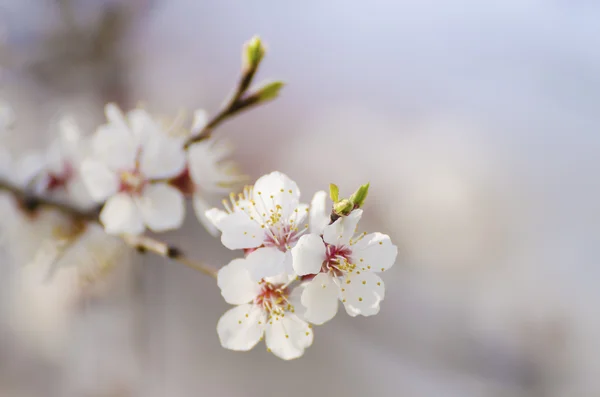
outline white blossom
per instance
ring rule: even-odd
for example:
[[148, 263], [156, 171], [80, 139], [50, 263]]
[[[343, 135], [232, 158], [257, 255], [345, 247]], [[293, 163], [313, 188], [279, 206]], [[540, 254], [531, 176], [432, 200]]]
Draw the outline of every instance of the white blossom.
[[93, 156], [83, 161], [81, 171], [90, 195], [99, 203], [105, 203], [99, 218], [108, 234], [141, 234], [147, 226], [150, 230], [157, 232], [175, 229], [181, 226], [184, 218], [185, 205], [183, 193], [168, 183], [170, 179], [180, 174], [185, 169], [185, 155], [181, 140], [169, 137], [155, 120], [144, 110], [136, 109], [124, 116], [115, 105], [110, 104], [105, 108], [109, 123], [98, 128], [92, 140]]
[[82, 207], [91, 207], [94, 203], [83, 183], [79, 169], [84, 158], [88, 151], [88, 145], [75, 121], [70, 117], [62, 117], [58, 124], [58, 137], [52, 142], [47, 151], [43, 152], [31, 152], [26, 154], [16, 163], [13, 180], [18, 184], [40, 194], [52, 194], [65, 199]]
[[316, 275], [305, 286], [301, 300], [306, 309], [305, 319], [315, 324], [321, 324], [333, 318], [337, 312], [338, 305], [337, 300], [341, 300], [350, 316], [369, 316], [379, 313], [379, 304], [384, 298], [384, 283], [376, 273], [389, 269], [394, 264], [397, 254], [397, 247], [392, 244], [389, 236], [379, 233], [354, 235], [363, 211], [357, 208], [347, 216], [341, 217], [323, 229], [323, 236], [313, 233], [302, 236], [292, 251], [293, 259], [293, 267], [297, 275], [304, 276]]
[[313, 332], [311, 327], [302, 317], [302, 307], [299, 301], [301, 291], [297, 288], [291, 291], [288, 285], [289, 277], [280, 277], [263, 280], [258, 282], [253, 279], [248, 271], [249, 262], [260, 260], [259, 255], [265, 248], [261, 248], [249, 254], [247, 258], [234, 260], [220, 270], [218, 274], [218, 282], [222, 295], [227, 302], [236, 306], [225, 313], [220, 319], [217, 325], [217, 331], [222, 346], [228, 349], [239, 351], [247, 351], [253, 348], [264, 337], [268, 350], [278, 357], [287, 360], [297, 358], [303, 355], [305, 349], [313, 343]]
[[[196, 216], [202, 225], [214, 236], [218, 235], [218, 230], [212, 222], [206, 217], [206, 212], [213, 206], [207, 201], [214, 196], [222, 196], [241, 181], [242, 177], [238, 174], [234, 162], [225, 160], [232, 152], [231, 147], [222, 140], [218, 140], [213, 137], [209, 137], [191, 145], [187, 151], [187, 162], [184, 171], [172, 180], [171, 184], [176, 187], [186, 195], [191, 197]], [[201, 133], [207, 123], [208, 117], [204, 110], [195, 110], [191, 130], [185, 137], [189, 139]]]
[[308, 213], [308, 206], [299, 202], [300, 192], [295, 182], [285, 175], [279, 172], [273, 172], [258, 179], [253, 187], [248, 187], [236, 198], [232, 193], [230, 197], [231, 205], [224, 201], [226, 212], [215, 208], [207, 211], [206, 215], [222, 233], [221, 238], [223, 245], [230, 249], [241, 249], [250, 250], [261, 247], [261, 253], [264, 261], [249, 264], [249, 269], [254, 279], [259, 280], [284, 273], [292, 273], [293, 269], [291, 265], [291, 249], [309, 226], [305, 224]]

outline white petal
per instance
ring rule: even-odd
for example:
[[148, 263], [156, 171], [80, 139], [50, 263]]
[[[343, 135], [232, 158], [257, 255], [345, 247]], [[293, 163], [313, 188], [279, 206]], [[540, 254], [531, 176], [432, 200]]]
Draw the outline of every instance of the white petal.
[[201, 187], [202, 190], [213, 191], [219, 191], [223, 190], [219, 186], [222, 182], [226, 182], [231, 180], [235, 180], [235, 176], [230, 175], [225, 172], [226, 167], [223, 167], [220, 162], [221, 158], [221, 154], [216, 149], [212, 141], [207, 140], [192, 145], [187, 151], [188, 163], [190, 175], [195, 184]]
[[12, 158], [10, 153], [7, 148], [0, 146], [0, 177], [8, 180], [12, 182], [12, 175], [11, 177], [12, 169]]
[[219, 235], [219, 230], [216, 226], [216, 223], [212, 221], [214, 220], [206, 215], [210, 212], [210, 205], [204, 200], [200, 194], [194, 194], [192, 202], [195, 213], [197, 218], [202, 225], [211, 235], [215, 237]]
[[226, 212], [217, 208], [211, 208], [213, 209], [206, 210], [204, 215], [209, 222], [211, 222], [220, 232], [221, 230], [220, 224], [229, 214]]
[[81, 177], [92, 199], [98, 202], [102, 202], [119, 190], [120, 180], [118, 175], [108, 168], [104, 163], [91, 159], [83, 160], [80, 170]]
[[287, 360], [298, 358], [303, 355], [305, 348], [311, 345], [313, 340], [313, 334], [307, 323], [298, 319], [295, 315], [281, 318], [271, 318], [269, 324], [266, 329], [266, 333], [265, 337], [267, 346], [273, 354], [282, 359]]
[[141, 234], [145, 229], [142, 216], [137, 206], [132, 197], [124, 193], [120, 193], [108, 199], [101, 212], [99, 218], [105, 229], [106, 233], [111, 234], [129, 234], [134, 235]]
[[232, 250], [237, 249], [256, 248], [264, 243], [264, 231], [258, 223], [254, 221], [243, 211], [236, 211], [219, 220], [218, 227], [222, 232], [221, 240], [224, 246]]
[[12, 108], [8, 104], [4, 102], [0, 102], [0, 133], [4, 129], [10, 128], [14, 124], [15, 120], [15, 114]]
[[372, 272], [366, 271], [362, 271], [358, 274], [354, 273], [347, 278], [341, 280], [341, 289], [340, 296], [348, 314], [353, 317], [357, 315], [369, 316], [377, 314], [380, 309], [380, 302], [384, 299], [385, 291], [383, 282], [379, 276]]
[[140, 159], [140, 168], [143, 174], [151, 178], [167, 178], [174, 177], [180, 174], [185, 169], [186, 155], [181, 140], [167, 136], [165, 131], [159, 130], [156, 125], [146, 127], [143, 134], [148, 134], [143, 143]]
[[338, 307], [339, 289], [331, 276], [325, 273], [320, 273], [307, 283], [302, 294], [301, 303], [307, 309], [303, 317], [310, 322], [319, 325], [331, 320], [337, 312]]
[[354, 235], [356, 231], [357, 225], [362, 215], [362, 209], [356, 209], [347, 216], [343, 216], [338, 219], [332, 224], [325, 227], [323, 237], [324, 241], [329, 244], [336, 246], [347, 246]]
[[224, 314], [219, 320], [217, 326], [217, 331], [222, 347], [237, 351], [247, 351], [253, 348], [260, 340], [264, 332], [266, 321], [266, 313], [262, 310], [254, 305], [250, 304], [244, 304], [231, 309]]
[[155, 232], [160, 232], [179, 228], [183, 223], [185, 212], [185, 200], [183, 194], [177, 189], [169, 185], [161, 183], [162, 184], [151, 184], [145, 187], [141, 197], [136, 197], [137, 206], [138, 205], [144, 221], [148, 228]]
[[52, 173], [56, 175], [62, 175], [65, 170], [65, 164], [66, 160], [62, 150], [61, 143], [59, 140], [54, 140], [49, 146], [46, 152], [46, 158], [47, 170]]
[[330, 214], [327, 210], [326, 202], [327, 198], [327, 193], [324, 191], [320, 191], [314, 194], [310, 207], [310, 232], [318, 235], [322, 235], [325, 227], [330, 224]]
[[30, 183], [37, 177], [41, 175], [45, 170], [47, 166], [46, 158], [40, 153], [34, 152], [30, 152], [22, 157], [18, 162], [17, 166], [16, 175], [16, 180], [20, 185], [24, 186]]
[[246, 259], [233, 259], [230, 263], [219, 270], [218, 275], [217, 282], [223, 297], [227, 303], [240, 305], [251, 302], [257, 297], [261, 290], [260, 284], [256, 281], [252, 279], [246, 265]]
[[129, 129], [117, 127], [117, 125], [112, 124], [108, 124], [99, 127], [92, 138], [92, 146], [95, 157], [106, 164], [110, 169], [124, 171], [130, 171], [135, 169], [137, 155], [139, 146], [135, 138]]
[[196, 135], [205, 127], [208, 122], [208, 114], [206, 110], [202, 109], [199, 109], [194, 112], [193, 122], [192, 124], [191, 131], [192, 135]]
[[353, 262], [365, 270], [369, 270], [378, 272], [387, 270], [395, 263], [398, 251], [397, 247], [393, 245], [389, 236], [379, 233], [373, 233], [365, 236], [352, 247], [352, 254]]
[[266, 247], [255, 250], [246, 257], [246, 265], [253, 279], [259, 281], [266, 277], [273, 277], [285, 273], [285, 254], [276, 248], [272, 247]]
[[296, 183], [283, 173], [277, 172], [273, 172], [258, 179], [254, 186], [253, 193], [253, 198], [256, 203], [257, 211], [263, 213], [270, 214], [271, 210], [276, 211], [277, 204], [282, 207], [281, 212], [283, 219], [288, 219], [299, 203], [300, 191]]
[[326, 258], [326, 247], [321, 237], [314, 234], [308, 234], [301, 237], [292, 249], [293, 267], [295, 273], [301, 276], [309, 274], [315, 274], [320, 272], [323, 262]]

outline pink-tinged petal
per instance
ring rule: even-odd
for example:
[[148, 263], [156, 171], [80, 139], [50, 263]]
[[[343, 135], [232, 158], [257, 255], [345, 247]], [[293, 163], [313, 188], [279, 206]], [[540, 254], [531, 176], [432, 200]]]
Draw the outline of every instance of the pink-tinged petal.
[[225, 348], [236, 351], [247, 351], [253, 348], [261, 339], [264, 332], [266, 321], [266, 313], [262, 310], [254, 305], [250, 304], [244, 304], [231, 309], [224, 314], [219, 320], [217, 326], [217, 331], [221, 345]]
[[303, 355], [305, 348], [311, 345], [313, 340], [313, 333], [306, 322], [299, 319], [295, 316], [278, 317], [271, 318], [265, 330], [265, 338], [268, 349], [276, 356], [285, 360], [289, 360], [297, 358]]
[[136, 197], [136, 201], [142, 215], [143, 220], [150, 230], [156, 232], [160, 232], [179, 228], [183, 223], [185, 212], [185, 200], [183, 194], [175, 188], [169, 185], [160, 183], [162, 184], [153, 184], [149, 185], [145, 188], [141, 197]]
[[338, 308], [339, 288], [334, 282], [332, 277], [328, 274], [324, 273], [320, 273], [307, 283], [301, 297], [301, 303], [306, 309], [304, 316], [306, 320], [317, 325], [320, 325], [330, 320], [336, 315]]
[[[281, 213], [282, 219], [287, 219], [291, 216], [294, 209], [298, 206], [300, 195], [300, 191], [296, 183], [283, 173], [277, 172], [273, 172], [258, 179], [254, 186], [253, 193], [253, 198], [256, 204], [257, 211], [260, 213], [271, 214], [271, 211]], [[281, 206], [281, 210], [276, 209], [278, 205]]]
[[[194, 194], [192, 202], [195, 214], [197, 218], [202, 225], [211, 235], [215, 237], [219, 235], [219, 230], [216, 226], [216, 222], [213, 221], [213, 218], [209, 218], [207, 215], [211, 210], [210, 205], [198, 194]], [[225, 215], [227, 214], [222, 211]]]
[[340, 296], [348, 314], [353, 317], [358, 315], [369, 316], [377, 314], [380, 309], [380, 302], [384, 299], [385, 293], [384, 283], [378, 275], [372, 272], [366, 271], [364, 272], [361, 271], [353, 273], [346, 279], [341, 279], [340, 290]]
[[355, 263], [364, 270], [377, 271], [375, 272], [385, 271], [394, 265], [397, 256], [398, 250], [396, 246], [392, 244], [391, 239], [387, 235], [379, 233], [373, 233], [365, 236], [362, 239], [352, 246], [352, 258]]
[[248, 303], [254, 300], [259, 294], [261, 290], [260, 284], [251, 278], [250, 273], [247, 268], [245, 259], [233, 259], [230, 263], [219, 270], [218, 275], [217, 282], [223, 297], [227, 303], [237, 305]]
[[135, 169], [137, 153], [139, 147], [135, 138], [129, 129], [123, 129], [113, 124], [99, 126], [91, 141], [94, 157], [103, 162], [111, 169], [117, 171], [130, 171]]
[[330, 222], [330, 211], [328, 211], [326, 204], [327, 197], [327, 193], [324, 191], [318, 191], [314, 196], [311, 202], [310, 209], [310, 217], [309, 221], [310, 227], [310, 233], [322, 235], [325, 228]]
[[326, 258], [326, 247], [321, 237], [314, 234], [308, 234], [301, 237], [291, 251], [292, 253], [293, 263], [292, 263], [294, 271], [297, 275], [303, 276], [309, 274], [315, 274], [320, 272], [323, 263]]
[[362, 214], [362, 209], [356, 209], [347, 216], [340, 217], [332, 224], [325, 227], [323, 237], [324, 241], [329, 244], [336, 246], [345, 246], [349, 245], [351, 239], [356, 232], [357, 226]]
[[120, 193], [109, 198], [102, 210], [99, 217], [101, 223], [102, 223], [107, 234], [117, 235], [122, 234], [138, 235], [144, 232], [145, 228], [142, 216], [137, 206], [132, 197], [124, 193]]
[[222, 231], [221, 240], [224, 246], [232, 250], [237, 249], [255, 248], [261, 246], [264, 242], [265, 232], [258, 223], [254, 221], [243, 211], [236, 211], [219, 220], [218, 228]]
[[117, 193], [120, 184], [120, 180], [117, 174], [107, 167], [104, 163], [92, 159], [84, 160], [80, 168], [80, 175], [92, 199], [98, 202], [103, 202], [109, 197]]
[[273, 277], [285, 273], [285, 254], [276, 248], [274, 247], [266, 247], [255, 250], [246, 257], [246, 265], [252, 277], [255, 281], [259, 281], [264, 278], [269, 277]]

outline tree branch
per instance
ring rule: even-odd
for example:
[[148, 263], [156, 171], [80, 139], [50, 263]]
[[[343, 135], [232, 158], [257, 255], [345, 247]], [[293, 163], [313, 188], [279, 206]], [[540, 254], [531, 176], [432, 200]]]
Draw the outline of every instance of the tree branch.
[[[25, 212], [34, 213], [40, 209], [51, 209], [59, 212], [75, 221], [82, 221], [90, 223], [99, 223], [99, 209], [85, 211], [56, 200], [31, 194], [21, 189], [15, 185], [5, 180], [0, 179], [0, 191], [5, 191], [14, 197]], [[123, 235], [120, 236], [125, 243], [142, 253], [149, 252], [180, 263], [195, 270], [199, 271], [216, 279], [217, 275], [217, 270], [201, 262], [195, 261], [185, 256], [180, 248], [160, 241], [147, 236], [137, 236]]]

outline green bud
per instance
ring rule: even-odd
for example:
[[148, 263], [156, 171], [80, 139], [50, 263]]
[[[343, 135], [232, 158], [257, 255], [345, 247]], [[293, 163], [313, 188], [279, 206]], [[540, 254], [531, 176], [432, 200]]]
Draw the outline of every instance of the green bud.
[[360, 186], [355, 193], [352, 194], [349, 200], [352, 204], [354, 208], [360, 208], [363, 206], [368, 195], [369, 186], [369, 182], [367, 184]]
[[267, 84], [257, 90], [256, 93], [260, 101], [265, 101], [274, 99], [278, 96], [280, 91], [284, 87], [284, 83], [280, 81], [276, 81]]
[[339, 200], [339, 190], [338, 186], [334, 184], [330, 184], [329, 186], [330, 190], [330, 197], [333, 202], [333, 203], [337, 203]]
[[250, 69], [256, 69], [264, 56], [265, 52], [265, 49], [259, 37], [255, 36], [244, 45], [243, 59], [243, 67]]
[[333, 205], [333, 212], [338, 215], [341, 216], [345, 216], [349, 215], [352, 211], [354, 207], [354, 204], [347, 199], [343, 199]]

